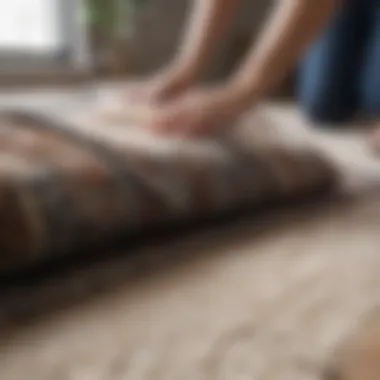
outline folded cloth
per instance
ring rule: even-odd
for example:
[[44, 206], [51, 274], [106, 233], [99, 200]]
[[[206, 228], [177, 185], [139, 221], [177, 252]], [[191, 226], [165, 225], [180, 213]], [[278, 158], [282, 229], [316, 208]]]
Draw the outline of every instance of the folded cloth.
[[106, 123], [89, 112], [56, 114], [38, 111], [17, 111], [0, 112], [0, 272], [97, 246], [130, 232], [165, 223], [188, 220], [211, 215], [247, 205], [253, 206], [268, 200], [304, 194], [314, 191], [331, 189], [336, 177], [335, 171], [318, 152], [271, 145], [252, 148], [242, 134], [237, 138], [192, 142], [157, 137], [121, 124]]

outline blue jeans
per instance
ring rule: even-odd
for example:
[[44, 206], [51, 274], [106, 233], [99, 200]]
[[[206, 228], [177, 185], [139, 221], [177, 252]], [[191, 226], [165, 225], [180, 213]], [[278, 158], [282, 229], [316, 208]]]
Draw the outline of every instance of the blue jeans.
[[346, 121], [359, 114], [366, 117], [380, 117], [380, 0], [347, 0], [347, 4], [341, 7], [335, 15], [326, 29], [310, 48], [301, 64], [298, 85], [298, 99], [304, 111], [308, 117], [315, 121], [332, 123]]

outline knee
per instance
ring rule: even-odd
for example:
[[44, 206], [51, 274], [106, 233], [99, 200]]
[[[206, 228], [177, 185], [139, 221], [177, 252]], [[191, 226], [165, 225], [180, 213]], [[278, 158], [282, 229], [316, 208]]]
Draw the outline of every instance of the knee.
[[320, 124], [332, 124], [341, 123], [347, 121], [352, 117], [352, 113], [349, 109], [342, 107], [334, 107], [331, 105], [322, 104], [318, 103], [303, 103], [303, 110], [307, 118], [313, 122]]
[[364, 92], [362, 99], [362, 113], [367, 117], [372, 118], [376, 118], [380, 117], [380, 89], [376, 87], [376, 88], [371, 87], [365, 91]]
[[322, 124], [332, 124], [341, 123], [349, 120], [353, 117], [355, 110], [353, 105], [351, 102], [345, 101], [340, 97], [332, 97], [315, 94], [311, 96], [304, 96], [300, 98], [301, 109], [308, 119], [315, 123]]

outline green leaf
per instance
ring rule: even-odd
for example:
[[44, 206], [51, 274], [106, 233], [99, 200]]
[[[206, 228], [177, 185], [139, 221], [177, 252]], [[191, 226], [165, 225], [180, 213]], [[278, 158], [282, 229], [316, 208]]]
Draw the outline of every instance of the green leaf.
[[88, 7], [87, 8], [88, 20], [91, 24], [95, 25], [100, 28], [107, 33], [111, 33], [115, 30], [115, 26], [119, 21], [117, 16], [115, 13], [115, 5], [119, 1], [124, 2], [126, 6], [131, 9], [127, 13], [125, 22], [128, 23], [128, 13], [130, 12], [132, 17], [136, 10], [137, 10], [147, 3], [150, 0], [87, 0]]

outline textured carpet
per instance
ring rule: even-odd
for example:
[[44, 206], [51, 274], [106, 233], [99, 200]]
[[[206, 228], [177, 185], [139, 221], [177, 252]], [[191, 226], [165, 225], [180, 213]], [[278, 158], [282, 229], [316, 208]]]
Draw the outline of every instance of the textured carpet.
[[320, 379], [333, 357], [336, 349], [378, 305], [380, 300], [380, 262], [379, 247], [380, 199], [376, 194], [380, 176], [380, 168], [368, 152], [361, 132], [313, 132], [293, 108], [272, 105], [262, 110], [270, 116], [280, 128], [268, 131], [267, 138], [282, 136], [292, 144], [315, 144], [329, 154], [343, 173], [343, 189], [356, 197], [318, 202], [296, 208], [285, 208], [254, 219], [245, 218], [169, 243], [156, 243], [135, 252], [133, 256], [120, 255], [65, 271], [48, 278], [38, 278], [38, 286], [13, 287], [1, 298], [0, 353], [0, 376], [2, 380], [83, 380], [139, 380], [236, 379], [295, 380]]

